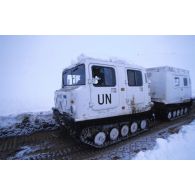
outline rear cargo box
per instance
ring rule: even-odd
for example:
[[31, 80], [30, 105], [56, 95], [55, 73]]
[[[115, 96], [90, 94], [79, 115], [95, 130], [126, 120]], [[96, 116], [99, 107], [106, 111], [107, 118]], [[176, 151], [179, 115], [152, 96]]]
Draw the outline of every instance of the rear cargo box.
[[171, 67], [164, 66], [166, 67], [162, 67], [148, 68], [147, 71], [148, 78], [150, 81], [150, 91], [151, 97], [153, 102], [157, 102], [167, 104], [176, 104], [190, 102], [191, 100], [191, 84], [189, 72], [190, 71]]

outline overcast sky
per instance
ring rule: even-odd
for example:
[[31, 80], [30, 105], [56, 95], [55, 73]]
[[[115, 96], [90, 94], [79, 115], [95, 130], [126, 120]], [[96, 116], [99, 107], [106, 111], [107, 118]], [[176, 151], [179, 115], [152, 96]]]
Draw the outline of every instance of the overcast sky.
[[100, 58], [107, 58], [114, 57], [121, 58], [127, 61], [135, 63], [144, 67], [162, 66], [166, 65], [188, 69], [191, 73], [193, 88], [195, 88], [195, 80], [194, 76], [195, 70], [195, 36], [0, 36], [0, 115], [7, 115], [13, 113], [17, 113], [29, 111], [42, 111], [51, 109], [54, 103], [53, 100], [55, 90], [61, 87], [61, 73], [64, 68], [69, 65], [81, 54], [84, 54], [88, 56]]

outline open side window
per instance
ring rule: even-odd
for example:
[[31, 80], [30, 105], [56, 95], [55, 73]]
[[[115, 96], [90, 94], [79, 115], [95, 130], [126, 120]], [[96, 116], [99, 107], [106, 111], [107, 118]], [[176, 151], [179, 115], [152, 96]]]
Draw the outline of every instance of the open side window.
[[116, 79], [115, 72], [114, 68], [110, 67], [98, 66], [92, 66], [92, 76], [95, 81], [93, 84], [95, 87], [112, 87], [116, 86]]

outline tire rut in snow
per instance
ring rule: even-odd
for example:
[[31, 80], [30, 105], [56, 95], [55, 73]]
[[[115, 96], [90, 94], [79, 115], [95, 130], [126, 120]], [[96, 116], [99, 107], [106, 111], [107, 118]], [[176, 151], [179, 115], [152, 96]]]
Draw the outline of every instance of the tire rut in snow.
[[[72, 140], [66, 136], [66, 134], [61, 130], [59, 129], [55, 131], [50, 131], [46, 132], [46, 131], [34, 133], [30, 135], [24, 136], [18, 136], [14, 137], [2, 138], [0, 140], [0, 159], [6, 159], [11, 156], [13, 156], [25, 148], [22, 147], [28, 146], [32, 148], [35, 146], [39, 146], [40, 150], [49, 150], [47, 149], [51, 147], [49, 146], [56, 145], [62, 143], [63, 143], [63, 147], [68, 147], [68, 146], [73, 144]], [[38, 150], [35, 151], [38, 152]]]

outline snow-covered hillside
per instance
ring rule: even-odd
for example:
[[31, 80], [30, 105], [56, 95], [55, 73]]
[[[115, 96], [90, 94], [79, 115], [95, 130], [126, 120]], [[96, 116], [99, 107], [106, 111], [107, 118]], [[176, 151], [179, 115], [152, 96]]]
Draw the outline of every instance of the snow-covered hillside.
[[195, 122], [194, 120], [191, 124], [183, 126], [179, 132], [178, 134], [174, 134], [168, 137], [168, 139], [164, 139], [160, 138], [156, 140], [156, 145], [152, 150], [142, 151], [137, 154], [134, 159], [137, 160], [143, 160], [152, 159], [150, 160], [160, 159], [164, 160], [165, 159], [179, 159], [177, 160], [186, 159], [195, 159]]

